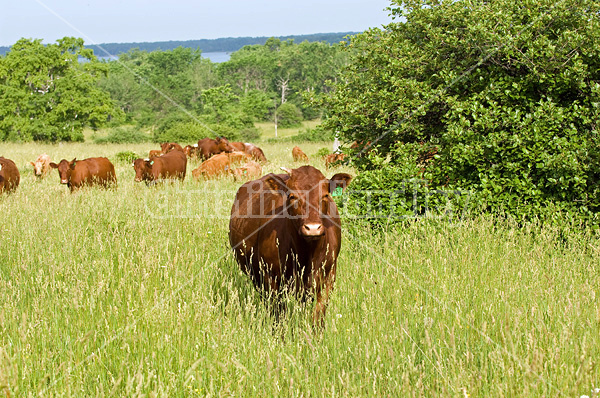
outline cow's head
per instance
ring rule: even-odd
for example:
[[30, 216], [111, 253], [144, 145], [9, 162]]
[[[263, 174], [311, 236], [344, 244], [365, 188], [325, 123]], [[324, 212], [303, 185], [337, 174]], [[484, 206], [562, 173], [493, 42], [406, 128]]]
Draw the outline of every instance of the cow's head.
[[234, 149], [226, 138], [222, 137], [217, 137], [215, 140], [219, 151], [224, 152], [232, 152], [235, 150]]
[[135, 182], [139, 182], [151, 179], [152, 173], [152, 167], [154, 163], [154, 160], [148, 159], [143, 159], [139, 158], [134, 161], [133, 165], [135, 172]]
[[38, 160], [35, 161], [37, 162], [30, 162], [34, 169], [34, 174], [39, 177], [41, 177], [43, 173], [43, 162]]
[[76, 158], [75, 158], [70, 162], [65, 159], [63, 159], [57, 164], [53, 162], [50, 163], [50, 167], [57, 169], [60, 177], [61, 184], [68, 184], [71, 179], [71, 175], [76, 165]]
[[291, 177], [284, 179], [272, 174], [265, 179], [265, 183], [268, 188], [278, 191], [284, 195], [284, 205], [287, 215], [295, 226], [299, 235], [308, 240], [317, 239], [325, 234], [325, 226], [326, 220], [330, 220], [336, 207], [331, 195], [346, 188], [352, 179], [351, 175], [344, 173], [339, 173], [328, 179], [317, 169], [311, 166], [303, 166], [296, 169], [284, 169]]

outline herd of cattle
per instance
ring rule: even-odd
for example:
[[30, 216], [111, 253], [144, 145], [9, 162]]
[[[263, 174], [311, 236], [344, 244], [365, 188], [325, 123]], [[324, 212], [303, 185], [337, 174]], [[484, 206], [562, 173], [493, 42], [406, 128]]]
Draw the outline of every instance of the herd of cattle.
[[[302, 300], [314, 298], [316, 302], [312, 320], [317, 327], [323, 325], [326, 306], [335, 280], [337, 259], [341, 245], [341, 231], [340, 218], [336, 204], [332, 197], [341, 193], [353, 178], [347, 173], [338, 173], [328, 179], [315, 167], [307, 165], [294, 169], [282, 168], [286, 173], [262, 175], [261, 163], [267, 162], [262, 150], [253, 144], [229, 141], [223, 138], [204, 138], [195, 145], [183, 147], [175, 143], [162, 143], [160, 151], [151, 151], [148, 158], [134, 160], [135, 181], [155, 182], [159, 180], [184, 179], [188, 158], [197, 158], [203, 162], [191, 172], [195, 178], [207, 178], [227, 174], [246, 181], [238, 190], [231, 212], [229, 228], [229, 240], [239, 266], [251, 279], [257, 289], [268, 292], [269, 296], [276, 299], [284, 291], [291, 292]], [[33, 164], [35, 176], [43, 177], [53, 168], [58, 169], [61, 184], [67, 184], [73, 191], [85, 185], [116, 186], [115, 166], [106, 158], [100, 157], [68, 161], [63, 159], [56, 165], [44, 153]], [[15, 191], [19, 184], [20, 176], [17, 166], [12, 160], [0, 156], [0, 193]], [[298, 146], [291, 151], [295, 161], [308, 163], [308, 157]], [[344, 159], [342, 154], [332, 154], [325, 159], [327, 166]]]

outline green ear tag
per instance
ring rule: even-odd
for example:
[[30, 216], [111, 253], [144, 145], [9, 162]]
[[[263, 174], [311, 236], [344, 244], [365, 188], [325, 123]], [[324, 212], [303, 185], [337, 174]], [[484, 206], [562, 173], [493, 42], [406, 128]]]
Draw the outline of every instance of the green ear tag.
[[338, 186], [334, 191], [331, 196], [335, 197], [340, 196], [342, 196], [343, 192], [343, 188]]
[[154, 163], [154, 161], [152, 161], [151, 160], [150, 165], [153, 165]]

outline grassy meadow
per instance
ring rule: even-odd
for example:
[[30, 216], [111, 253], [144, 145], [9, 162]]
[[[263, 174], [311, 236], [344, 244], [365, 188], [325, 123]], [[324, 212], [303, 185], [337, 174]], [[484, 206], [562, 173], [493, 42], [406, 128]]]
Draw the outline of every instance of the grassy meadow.
[[[336, 285], [322, 334], [311, 331], [310, 310], [291, 300], [286, 318], [276, 323], [246, 276], [240, 272], [232, 256], [227, 237], [229, 212], [239, 183], [228, 178], [196, 183], [191, 177], [191, 163], [185, 183], [152, 187], [134, 183], [132, 164], [115, 161], [115, 154], [128, 149], [143, 155], [157, 145], [35, 144], [0, 144], [0, 155], [13, 159], [21, 172], [21, 184], [15, 194], [0, 196], [0, 396], [199, 397], [209, 396], [300, 397], [372, 396], [519, 397], [599, 396], [590, 391], [600, 387], [600, 250], [599, 239], [573, 228], [521, 227], [483, 217], [465, 221], [419, 220], [376, 232], [356, 221], [345, 219]], [[44, 151], [54, 160], [106, 156], [115, 162], [118, 181], [117, 190], [87, 189], [71, 195], [54, 170], [45, 180], [37, 181], [28, 162]], [[293, 167], [290, 144], [260, 144], [270, 162], [264, 172], [276, 172], [280, 166]], [[307, 143], [300, 145], [322, 171], [323, 162], [313, 157], [319, 149], [332, 144]], [[340, 171], [356, 172], [342, 167], [324, 173], [328, 176]]]

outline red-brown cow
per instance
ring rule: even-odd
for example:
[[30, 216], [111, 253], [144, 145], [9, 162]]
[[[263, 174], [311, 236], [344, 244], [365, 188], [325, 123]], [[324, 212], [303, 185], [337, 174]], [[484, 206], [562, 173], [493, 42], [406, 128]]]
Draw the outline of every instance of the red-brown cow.
[[162, 150], [150, 150], [149, 153], [149, 158], [157, 157], [162, 155], [163, 154]]
[[292, 149], [292, 154], [294, 162], [308, 162], [309, 160], [308, 156], [302, 151], [300, 147], [296, 146]]
[[245, 152], [250, 155], [251, 155], [254, 160], [261, 162], [267, 162], [267, 160], [262, 149], [255, 145], [250, 143], [245, 143]]
[[184, 180], [187, 166], [187, 159], [185, 154], [181, 151], [173, 150], [159, 157], [155, 157], [151, 159], [137, 159], [132, 163], [135, 171], [135, 181], [138, 182], [144, 181], [148, 184], [159, 180], [174, 179]]
[[188, 158], [194, 158], [194, 159], [198, 157], [198, 144], [193, 144], [195, 145], [187, 145], [183, 148], [183, 152], [185, 153]]
[[331, 153], [333, 154], [326, 155], [325, 158], [325, 164], [326, 168], [330, 168], [331, 167], [337, 163], [342, 162], [347, 157], [345, 154], [341, 153]]
[[262, 175], [262, 166], [258, 162], [254, 161], [250, 161], [239, 167], [235, 168], [230, 168], [229, 171], [236, 181], [242, 180], [247, 181], [253, 179], [260, 178]]
[[198, 156], [203, 160], [209, 159], [212, 156], [224, 152], [232, 152], [233, 148], [230, 144], [228, 140], [222, 137], [217, 137], [217, 139], [205, 138], [198, 141]]
[[184, 152], [184, 149], [179, 144], [175, 143], [162, 143], [161, 146], [161, 152], [164, 154], [168, 153], [174, 150]]
[[317, 169], [311, 166], [303, 166], [296, 169], [285, 171], [289, 174], [268, 174], [260, 179], [248, 182], [241, 186], [237, 193], [230, 219], [229, 239], [237, 261], [244, 272], [250, 276], [255, 286], [275, 295], [288, 289], [304, 300], [309, 297], [315, 297], [316, 304], [313, 314], [313, 323], [322, 327], [330, 293], [335, 280], [337, 258], [341, 247], [341, 232], [339, 212], [330, 194], [338, 191], [338, 187], [345, 188], [352, 178], [349, 174], [339, 173], [328, 179]]
[[242, 142], [230, 142], [231, 147], [236, 151], [243, 152], [247, 151], [246, 150], [246, 145]]
[[116, 186], [117, 182], [114, 166], [106, 157], [97, 157], [79, 160], [74, 159], [70, 162], [63, 158], [58, 164], [51, 162], [50, 167], [58, 169], [61, 184], [65, 184], [69, 187], [71, 192], [76, 190], [85, 185], [99, 185], [105, 187]]
[[35, 162], [30, 162], [34, 169], [34, 173], [36, 177], [43, 178], [47, 175], [50, 170], [50, 163], [51, 161], [48, 155], [44, 153], [44, 154], [39, 155]]
[[0, 156], [0, 194], [5, 192], [9, 193], [14, 192], [17, 188], [19, 184], [20, 180], [20, 174], [16, 164], [11, 160]]

